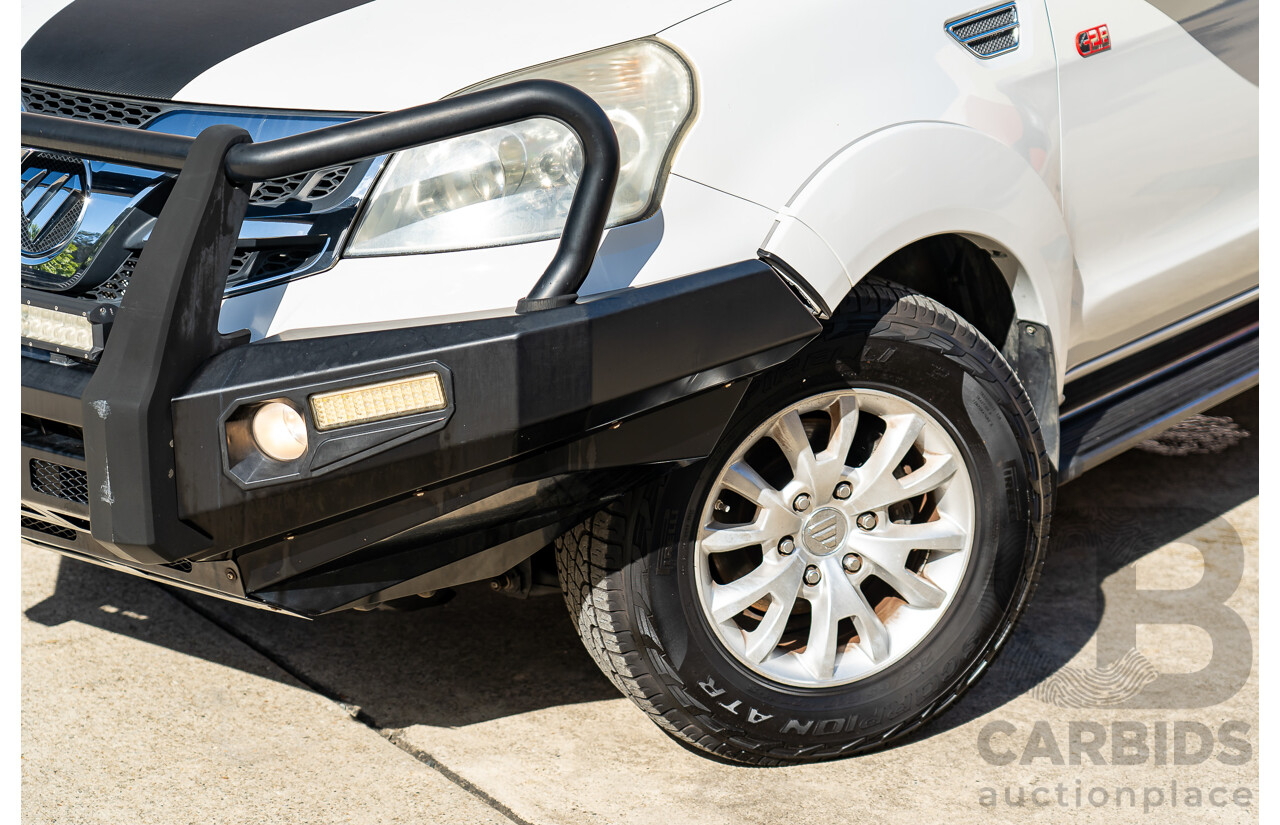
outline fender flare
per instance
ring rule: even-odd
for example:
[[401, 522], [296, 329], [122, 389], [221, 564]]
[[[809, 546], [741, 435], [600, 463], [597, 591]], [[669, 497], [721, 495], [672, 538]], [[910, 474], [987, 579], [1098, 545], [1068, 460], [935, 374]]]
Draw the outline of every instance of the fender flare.
[[[977, 130], [958, 124], [928, 121], [899, 124], [863, 136], [832, 156], [793, 195], [762, 245], [762, 251], [794, 268], [831, 308], [836, 305], [858, 281], [892, 253], [920, 239], [946, 233], [964, 235], [997, 255], [995, 260], [1010, 284], [1018, 319], [1046, 326], [1056, 351], [1066, 353], [1072, 304], [1079, 296], [1071, 245], [1060, 203], [1043, 176], [1012, 148]], [[1065, 376], [1065, 359], [1058, 358], [1055, 370], [1059, 394]], [[1044, 165], [1057, 164], [1056, 156], [1047, 156]], [[1056, 181], [1056, 169], [1047, 176]]]

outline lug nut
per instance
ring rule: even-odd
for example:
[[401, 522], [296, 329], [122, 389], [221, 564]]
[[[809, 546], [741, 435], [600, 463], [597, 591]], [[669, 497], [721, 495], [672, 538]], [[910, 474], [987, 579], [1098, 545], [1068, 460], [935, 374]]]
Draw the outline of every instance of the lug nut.
[[856, 554], [847, 554], [843, 560], [843, 566], [846, 572], [851, 573], [857, 573], [861, 568], [863, 563], [861, 557]]
[[779, 554], [784, 556], [791, 555], [795, 550], [795, 543], [792, 537], [786, 536], [778, 543], [778, 550]]
[[811, 500], [810, 495], [802, 493], [797, 495], [793, 502], [794, 509], [799, 512], [803, 512], [810, 508]]
[[865, 531], [869, 531], [873, 529], [877, 526], [877, 518], [875, 514], [871, 512], [867, 512], [857, 516], [856, 523], [859, 528]]
[[809, 565], [805, 571], [804, 576], [804, 580], [806, 584], [811, 586], [816, 585], [821, 581], [821, 574], [817, 566]]
[[834, 493], [835, 498], [843, 500], [850, 498], [852, 491], [852, 487], [850, 483], [846, 482], [840, 482], [836, 487]]

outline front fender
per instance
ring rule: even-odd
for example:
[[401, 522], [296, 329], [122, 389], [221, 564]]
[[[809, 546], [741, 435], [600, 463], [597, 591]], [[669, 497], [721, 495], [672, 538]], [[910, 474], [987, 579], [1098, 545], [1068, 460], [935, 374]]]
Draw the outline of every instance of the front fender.
[[[1065, 351], [1072, 307], [1077, 298], [1072, 249], [1059, 202], [1035, 168], [1007, 146], [973, 128], [942, 122], [914, 122], [888, 127], [853, 142], [827, 161], [786, 204], [762, 249], [795, 266], [809, 282], [818, 285], [829, 305], [834, 306], [850, 288], [890, 254], [922, 238], [945, 233], [964, 234], [1010, 255], [1015, 265], [1006, 268], [1019, 318], [1048, 326], [1057, 351]], [[1061, 389], [1066, 361], [1059, 359], [1057, 381]], [[800, 269], [802, 260], [822, 269], [811, 274]]]

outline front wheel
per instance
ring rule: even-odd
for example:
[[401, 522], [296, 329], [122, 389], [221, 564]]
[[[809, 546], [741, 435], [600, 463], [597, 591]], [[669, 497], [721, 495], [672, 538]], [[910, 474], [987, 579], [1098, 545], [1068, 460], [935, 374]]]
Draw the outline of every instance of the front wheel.
[[617, 501], [557, 541], [557, 559], [566, 600], [588, 650], [608, 677], [674, 738], [727, 759], [754, 764], [813, 761], [877, 748], [914, 729], [950, 705], [991, 660], [1026, 604], [1042, 564], [1052, 497], [1052, 473], [1027, 395], [999, 353], [967, 323], [930, 299], [881, 284], [861, 284], [848, 298], [827, 333], [786, 364], [756, 379], [712, 456]]

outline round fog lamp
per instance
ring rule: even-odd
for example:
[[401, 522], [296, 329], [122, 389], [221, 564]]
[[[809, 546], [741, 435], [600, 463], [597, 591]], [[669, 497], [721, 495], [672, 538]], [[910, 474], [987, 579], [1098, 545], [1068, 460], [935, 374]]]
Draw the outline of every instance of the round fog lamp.
[[296, 460], [306, 452], [308, 443], [306, 424], [301, 415], [290, 405], [280, 402], [269, 402], [256, 411], [252, 420], [252, 433], [255, 441], [260, 450], [269, 457], [279, 462], [288, 462]]

